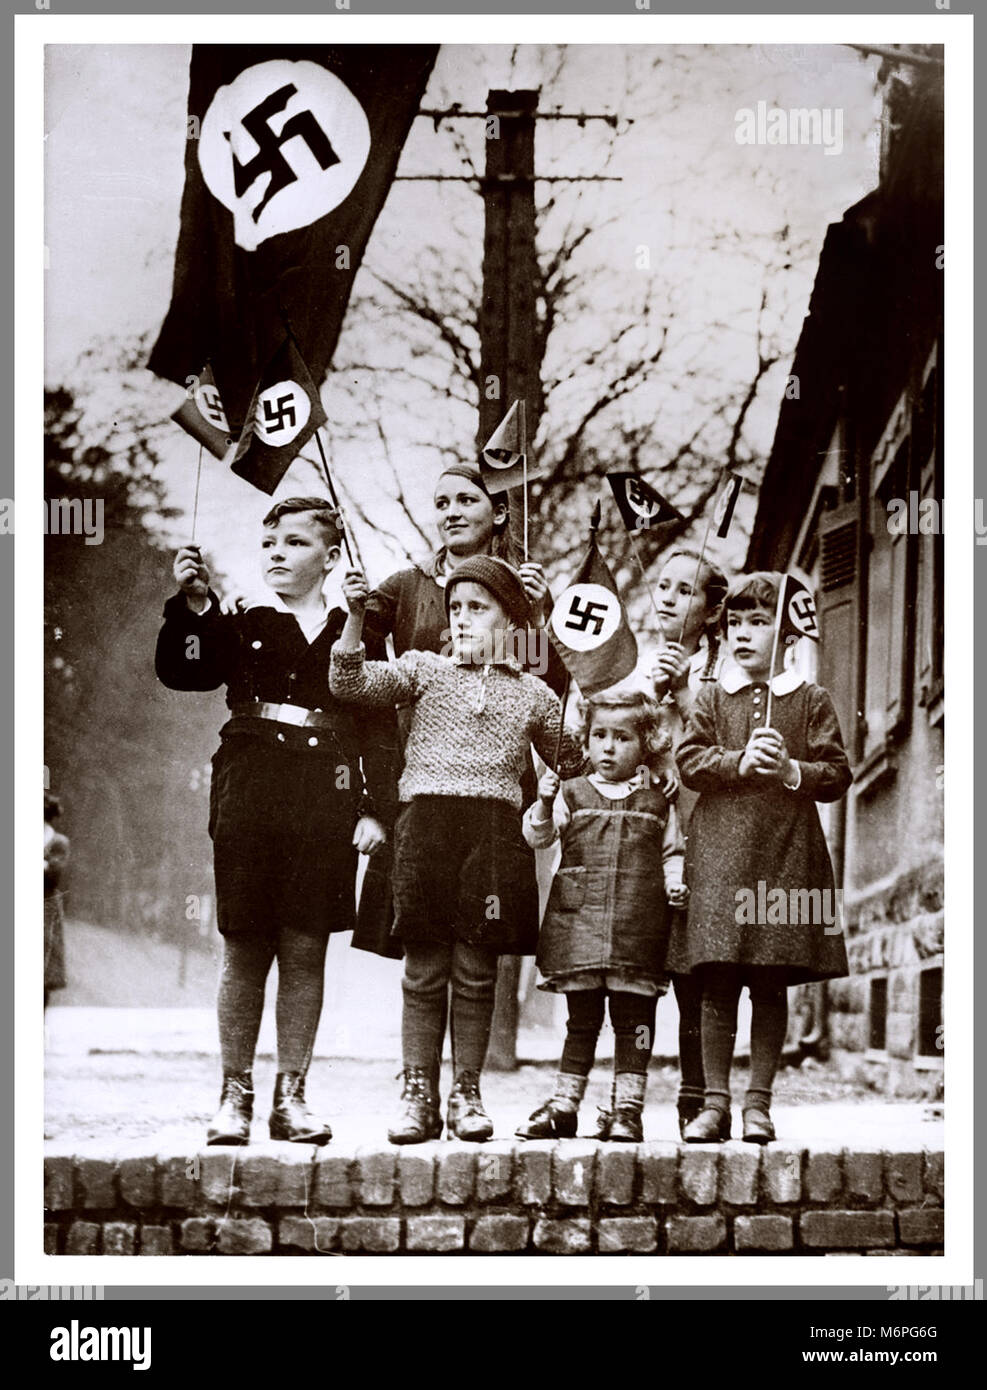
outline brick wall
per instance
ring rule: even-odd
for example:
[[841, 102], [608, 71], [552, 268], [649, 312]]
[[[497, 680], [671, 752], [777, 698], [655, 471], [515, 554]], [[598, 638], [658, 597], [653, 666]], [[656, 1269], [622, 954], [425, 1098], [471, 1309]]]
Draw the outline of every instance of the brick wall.
[[68, 1151], [51, 1150], [45, 1160], [45, 1252], [51, 1254], [244, 1254], [395, 1253], [703, 1254], [941, 1253], [943, 1244], [943, 1154], [918, 1148], [905, 1152], [744, 1145], [685, 1146], [664, 1142], [632, 1146], [574, 1140], [557, 1143], [504, 1141], [481, 1146], [441, 1141], [412, 1148], [315, 1149], [268, 1142], [241, 1150], [207, 1149], [191, 1154], [113, 1149], [105, 1143]]

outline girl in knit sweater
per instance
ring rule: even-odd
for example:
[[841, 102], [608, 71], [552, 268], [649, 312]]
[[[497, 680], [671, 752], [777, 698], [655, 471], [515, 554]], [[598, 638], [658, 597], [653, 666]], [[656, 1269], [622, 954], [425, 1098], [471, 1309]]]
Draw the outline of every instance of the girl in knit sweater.
[[[438, 1083], [446, 993], [450, 986], [454, 1082], [447, 1113], [448, 1130], [460, 1139], [489, 1140], [494, 1128], [483, 1107], [478, 1083], [488, 1044], [499, 955], [534, 953], [538, 931], [538, 906], [533, 857], [520, 834], [521, 782], [531, 743], [546, 761], [553, 762], [563, 713], [558, 698], [542, 680], [522, 670], [509, 639], [531, 621], [529, 595], [519, 574], [497, 557], [477, 555], [460, 564], [446, 583], [445, 602], [450, 624], [450, 654], [409, 650], [392, 663], [366, 662], [361, 637], [368, 586], [360, 571], [350, 571], [342, 587], [351, 613], [331, 656], [330, 687], [336, 698], [384, 707], [400, 703], [414, 707], [399, 787], [400, 811], [394, 836], [394, 928], [405, 949], [402, 1038], [404, 1061], [403, 1110], [388, 1136], [396, 1144], [422, 1142], [441, 1134]], [[581, 755], [576, 740], [563, 736], [563, 760], [576, 765]]]
[[522, 1138], [572, 1137], [607, 1006], [615, 1034], [614, 1086], [610, 1112], [603, 1112], [596, 1138], [641, 1142], [647, 1071], [653, 1047], [656, 1001], [667, 985], [664, 973], [669, 905], [684, 905], [683, 846], [675, 810], [656, 783], [672, 745], [657, 705], [640, 691], [612, 691], [583, 701], [583, 741], [593, 771], [561, 784], [556, 772], [546, 770], [539, 784], [539, 799], [525, 812], [523, 834], [532, 848], [543, 848], [561, 838], [562, 860], [550, 894], [536, 958], [549, 990], [565, 993], [568, 1010], [567, 1035], [554, 1094], [516, 1133]]

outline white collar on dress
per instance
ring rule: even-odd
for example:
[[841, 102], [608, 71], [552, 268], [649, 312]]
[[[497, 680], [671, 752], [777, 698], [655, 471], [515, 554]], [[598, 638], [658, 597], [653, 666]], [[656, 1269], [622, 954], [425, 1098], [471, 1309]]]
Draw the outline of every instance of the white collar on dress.
[[633, 777], [624, 782], [616, 783], [606, 781], [596, 773], [588, 773], [587, 779], [595, 789], [608, 799], [624, 799], [644, 786], [645, 782], [640, 773], [636, 773]]
[[[730, 660], [725, 667], [720, 677], [720, 685], [728, 693], [733, 694], [753, 683], [747, 673]], [[784, 695], [792, 692], [805, 683], [805, 677], [792, 667], [774, 676], [771, 685], [772, 694]]]

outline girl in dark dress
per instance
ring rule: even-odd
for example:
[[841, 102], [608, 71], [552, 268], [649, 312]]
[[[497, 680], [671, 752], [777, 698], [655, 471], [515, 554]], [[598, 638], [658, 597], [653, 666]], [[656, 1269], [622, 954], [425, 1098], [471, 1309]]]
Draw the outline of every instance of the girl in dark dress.
[[[787, 987], [849, 974], [830, 859], [815, 803], [839, 801], [852, 779], [833, 703], [827, 691], [782, 668], [782, 652], [772, 656], [779, 574], [758, 573], [739, 577], [728, 590], [724, 613], [726, 640], [732, 661], [715, 685], [700, 691], [676, 757], [683, 784], [701, 794], [691, 818], [686, 855], [686, 878], [690, 893], [688, 917], [673, 927], [667, 968], [698, 973], [702, 982], [702, 1044], [706, 1085], [705, 1108], [683, 1133], [688, 1142], [713, 1142], [730, 1136], [730, 1076], [740, 990], [747, 985], [752, 1001], [750, 1085], [743, 1106], [744, 1139], [764, 1143], [775, 1137], [770, 1115], [771, 1092], [787, 1027]], [[771, 725], [766, 718], [768, 681], [772, 691]]]

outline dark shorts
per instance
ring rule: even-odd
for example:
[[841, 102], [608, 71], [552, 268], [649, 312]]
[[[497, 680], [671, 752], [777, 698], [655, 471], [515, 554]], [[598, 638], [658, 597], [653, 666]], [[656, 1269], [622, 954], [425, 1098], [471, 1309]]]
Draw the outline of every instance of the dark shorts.
[[[283, 924], [319, 938], [332, 932], [354, 929], [357, 853], [352, 844], [357, 802], [352, 777], [340, 777], [338, 759], [302, 746], [289, 747], [263, 740], [237, 737], [225, 739], [213, 759], [209, 831], [213, 841], [218, 927], [221, 934], [258, 937], [273, 936]], [[348, 779], [350, 787], [336, 785]]]
[[438, 796], [416, 798], [402, 808], [395, 829], [393, 886], [396, 932], [404, 941], [467, 942], [504, 954], [533, 954], [538, 940], [538, 899], [533, 853], [522, 839], [520, 816], [512, 807], [500, 801]]

